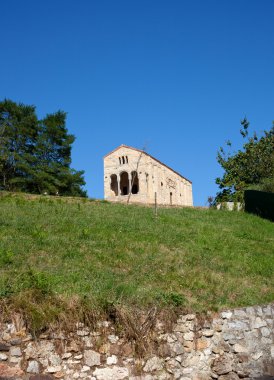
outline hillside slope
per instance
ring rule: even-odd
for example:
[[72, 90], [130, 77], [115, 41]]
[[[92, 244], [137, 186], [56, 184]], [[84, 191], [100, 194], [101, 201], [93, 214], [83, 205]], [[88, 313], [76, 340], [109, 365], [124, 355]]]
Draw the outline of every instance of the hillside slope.
[[73, 300], [80, 300], [91, 308], [105, 310], [111, 305], [122, 305], [126, 307], [145, 307], [156, 304], [160, 307], [181, 306], [189, 310], [198, 311], [211, 310], [269, 302], [274, 300], [274, 223], [240, 212], [233, 212], [185, 208], [177, 209], [160, 209], [156, 220], [151, 208], [69, 198], [29, 197], [18, 195], [0, 194], [0, 298], [7, 304], [28, 311], [34, 307], [31, 303], [55, 303], [57, 313], [56, 299], [73, 304]]

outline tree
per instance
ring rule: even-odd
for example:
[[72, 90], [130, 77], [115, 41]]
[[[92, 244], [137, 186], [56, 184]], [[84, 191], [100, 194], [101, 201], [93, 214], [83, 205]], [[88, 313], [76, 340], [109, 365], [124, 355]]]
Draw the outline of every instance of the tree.
[[76, 138], [74, 136], [68, 133], [66, 126], [66, 113], [62, 111], [55, 112], [57, 113], [47, 115], [39, 124], [39, 130], [36, 147], [36, 156], [37, 164], [35, 168], [33, 185], [37, 187], [36, 191], [40, 192], [40, 193], [45, 191], [54, 194], [57, 192], [61, 194], [79, 196], [84, 195], [83, 191], [80, 187], [84, 184], [83, 179], [83, 171], [78, 172], [70, 168], [71, 160], [71, 147]]
[[82, 187], [85, 183], [83, 176], [84, 172], [75, 170], [70, 168], [71, 160], [71, 150], [75, 137], [68, 133], [66, 126], [66, 113], [62, 111], [47, 115], [44, 119], [38, 120], [36, 115], [34, 106], [26, 106], [22, 104], [18, 104], [9, 100], [0, 101], [0, 151], [1, 155], [0, 162], [0, 185], [2, 189], [9, 190], [17, 190], [35, 193], [42, 193], [70, 195], [79, 196], [87, 196]]
[[38, 130], [38, 121], [35, 112], [35, 107], [31, 106], [26, 106], [22, 104], [17, 104], [9, 100], [0, 101], [0, 169], [1, 187], [7, 190], [12, 190], [22, 186], [30, 174], [33, 157]]
[[245, 117], [241, 122], [241, 127], [240, 132], [245, 141], [242, 149], [235, 153], [231, 153], [232, 144], [228, 140], [227, 145], [230, 151], [226, 152], [221, 146], [217, 155], [217, 160], [224, 170], [224, 174], [222, 178], [217, 178], [216, 181], [221, 191], [217, 194], [215, 202], [230, 201], [243, 201], [243, 190], [250, 188], [255, 188], [268, 191], [274, 191], [274, 122], [270, 131], [265, 131], [259, 139], [255, 132], [252, 137], [248, 137], [249, 131], [249, 123]]

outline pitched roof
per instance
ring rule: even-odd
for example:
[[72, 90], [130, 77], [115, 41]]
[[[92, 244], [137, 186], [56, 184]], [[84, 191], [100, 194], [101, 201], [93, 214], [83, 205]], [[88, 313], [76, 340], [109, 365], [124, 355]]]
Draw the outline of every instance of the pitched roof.
[[132, 147], [122, 144], [104, 156], [105, 159], [107, 157], [116, 151], [122, 148], [126, 148], [137, 151], [151, 158], [173, 172], [178, 175], [182, 178], [186, 180], [192, 184], [192, 181], [191, 181], [185, 177], [181, 175], [181, 174], [174, 170], [170, 167], [154, 157], [149, 154], [143, 150], [142, 150]]

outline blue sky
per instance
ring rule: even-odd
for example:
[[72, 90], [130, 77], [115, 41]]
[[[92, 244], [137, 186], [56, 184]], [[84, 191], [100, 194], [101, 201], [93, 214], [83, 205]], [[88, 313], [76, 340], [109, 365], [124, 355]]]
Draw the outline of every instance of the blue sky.
[[230, 138], [237, 150], [243, 143], [239, 133], [240, 121], [246, 115], [252, 128], [259, 132], [271, 127], [274, 114], [274, 0], [158, 1], [119, 1], [63, 0], [31, 1], [10, 0], [1, 2], [0, 24], [1, 40], [1, 64], [0, 99], [8, 98], [19, 102], [36, 105], [39, 117], [61, 109], [67, 112], [67, 127], [77, 138], [73, 146], [73, 168], [85, 170], [86, 187], [90, 197], [103, 198], [103, 156], [121, 144], [142, 148], [191, 180], [193, 184], [194, 205], [205, 206], [208, 196], [216, 194], [215, 178], [221, 175], [222, 171], [216, 160], [216, 151]]

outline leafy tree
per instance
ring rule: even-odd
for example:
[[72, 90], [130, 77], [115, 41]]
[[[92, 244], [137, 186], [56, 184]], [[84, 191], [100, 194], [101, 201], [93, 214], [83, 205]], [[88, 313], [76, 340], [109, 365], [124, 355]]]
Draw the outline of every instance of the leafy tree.
[[71, 160], [71, 149], [72, 145], [75, 140], [74, 136], [68, 133], [66, 126], [66, 113], [62, 111], [47, 115], [44, 119], [38, 120], [34, 106], [26, 106], [22, 104], [18, 104], [9, 100], [0, 101], [0, 185], [2, 189], [26, 191], [36, 193], [43, 193], [82, 196], [87, 196], [82, 187], [85, 183], [83, 176], [84, 172], [75, 170], [70, 168]]
[[217, 194], [215, 202], [228, 201], [243, 201], [243, 191], [248, 188], [255, 188], [267, 191], [274, 191], [274, 122], [270, 131], [264, 131], [264, 133], [259, 139], [256, 134], [249, 138], [249, 123], [246, 118], [240, 122], [241, 126], [240, 132], [245, 140], [242, 150], [231, 153], [232, 144], [228, 140], [227, 145], [229, 149], [227, 153], [221, 146], [218, 152], [217, 158], [218, 162], [224, 170], [223, 178], [217, 178], [216, 181], [221, 191]]

